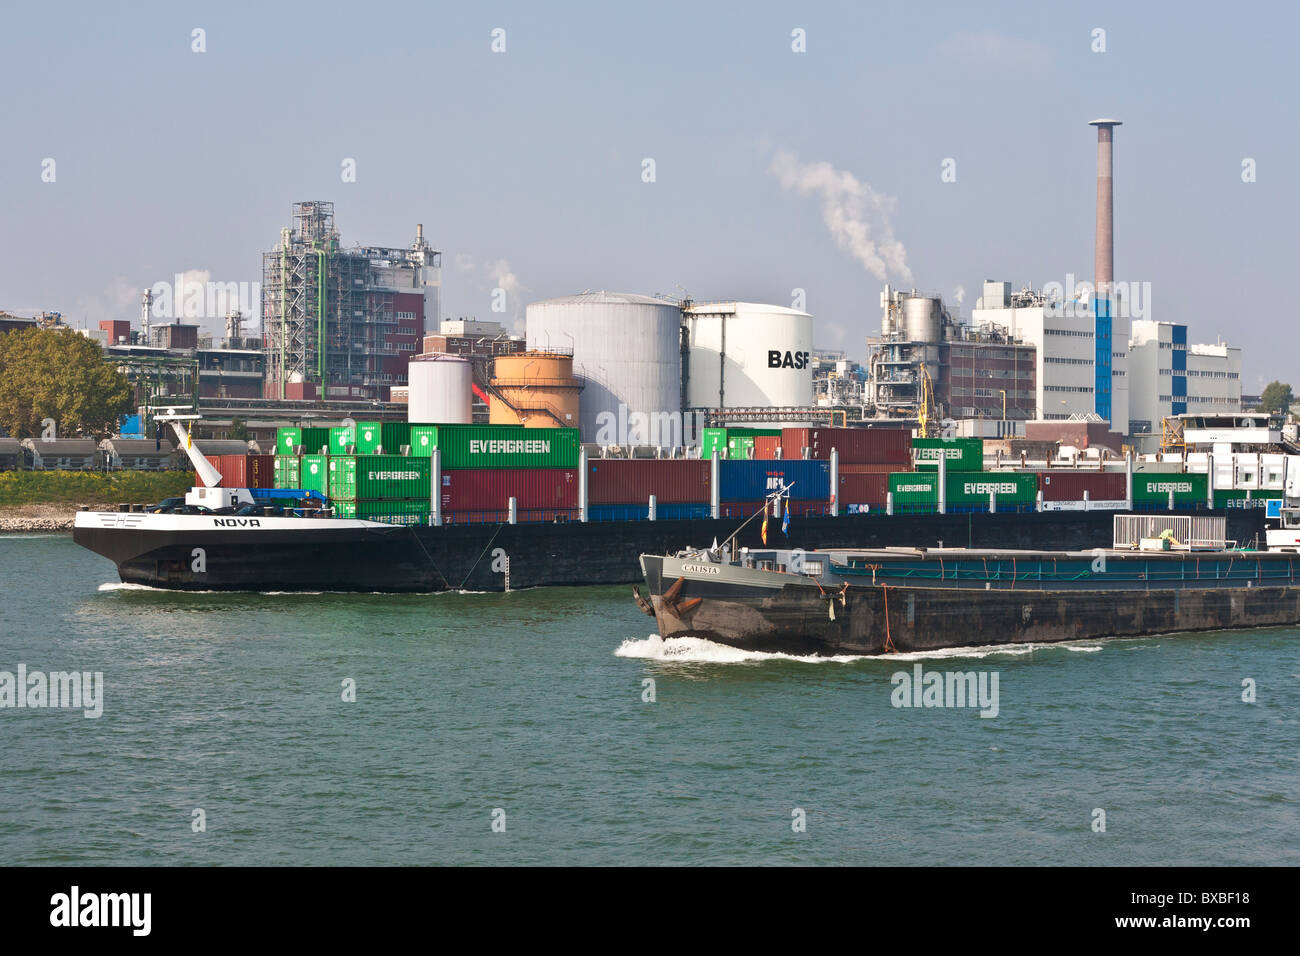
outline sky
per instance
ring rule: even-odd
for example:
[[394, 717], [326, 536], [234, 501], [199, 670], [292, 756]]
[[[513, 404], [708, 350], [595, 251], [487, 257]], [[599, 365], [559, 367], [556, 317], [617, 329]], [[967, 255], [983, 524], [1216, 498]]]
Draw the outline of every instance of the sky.
[[[219, 282], [260, 282], [261, 253], [275, 244], [296, 200], [333, 200], [343, 244], [409, 245], [418, 222], [443, 255], [443, 315], [522, 322], [526, 302], [589, 289], [794, 304], [799, 294], [814, 317], [815, 345], [865, 359], [865, 338], [878, 331], [883, 284], [937, 293], [967, 316], [985, 278], [1011, 280], [1015, 289], [1093, 275], [1097, 116], [1123, 120], [1115, 135], [1115, 278], [1150, 288], [1148, 318], [1186, 323], [1192, 342], [1223, 340], [1243, 348], [1243, 391], [1257, 391], [1273, 377], [1295, 381], [1296, 337], [1288, 282], [1299, 251], [1300, 126], [1295, 120], [1297, 4], [867, 3], [444, 4], [380, 2], [35, 4], [7, 7], [0, 37], [4, 142], [0, 157], [0, 310], [58, 310], [75, 326], [138, 316], [140, 290], [184, 272]], [[492, 313], [495, 288], [505, 288], [505, 314]]]

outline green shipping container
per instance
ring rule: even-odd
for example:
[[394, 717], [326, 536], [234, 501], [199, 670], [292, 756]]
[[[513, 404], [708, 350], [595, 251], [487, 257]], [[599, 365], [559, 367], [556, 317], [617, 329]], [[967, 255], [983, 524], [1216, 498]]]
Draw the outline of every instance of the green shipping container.
[[979, 438], [914, 438], [911, 443], [915, 453], [916, 467], [920, 470], [937, 470], [939, 457], [947, 458], [947, 471], [976, 472], [983, 470], [983, 440]]
[[483, 468], [576, 468], [579, 460], [579, 431], [575, 428], [542, 428], [524, 429], [517, 426], [483, 425], [411, 425], [411, 456], [429, 456], [435, 447], [441, 451], [441, 466], [443, 470]]
[[329, 454], [348, 454], [350, 446], [356, 444], [356, 431], [354, 426], [337, 426], [329, 429]]
[[1264, 491], [1244, 489], [1215, 489], [1214, 494], [1214, 507], [1235, 509], [1248, 508], [1266, 508], [1267, 501], [1269, 496], [1280, 497], [1280, 491]]
[[409, 446], [411, 442], [411, 425], [406, 422], [384, 422], [381, 427], [381, 443], [384, 452], [388, 454], [401, 454], [403, 446]]
[[277, 455], [274, 461], [273, 471], [274, 475], [274, 484], [275, 488], [291, 489], [298, 488], [301, 474], [301, 459], [296, 455]]
[[754, 436], [733, 436], [729, 434], [727, 441], [727, 457], [731, 460], [753, 460], [754, 448]]
[[394, 499], [424, 499], [427, 508], [431, 486], [431, 461], [427, 458], [392, 455], [360, 455], [356, 456], [331, 456], [329, 463], [328, 495], [335, 501]]
[[704, 428], [701, 433], [701, 457], [705, 459], [711, 459], [715, 451], [722, 457], [727, 447], [727, 430], [723, 428]]
[[938, 475], [915, 472], [905, 472], [889, 474], [889, 489], [893, 497], [895, 507], [906, 509], [920, 507], [938, 507]]
[[318, 427], [281, 427], [277, 429], [276, 455], [318, 454], [329, 442], [329, 429]]
[[382, 427], [380, 422], [358, 422], [355, 427], [355, 441], [357, 454], [373, 454], [378, 451], [382, 443]]
[[[1035, 505], [1037, 494], [1037, 475], [1032, 473], [996, 472], [949, 472], [947, 478], [946, 507], [987, 507], [991, 491], [996, 493], [999, 507]], [[939, 476], [933, 472], [891, 473], [889, 481], [889, 488], [894, 497], [894, 505], [901, 508], [937, 507], [939, 499]]]
[[426, 525], [429, 519], [430, 503], [427, 497], [423, 499], [339, 501], [333, 503], [335, 517], [380, 521], [387, 523], [406, 525]]
[[1134, 473], [1133, 478], [1133, 499], [1135, 503], [1167, 503], [1170, 490], [1174, 492], [1175, 502], [1179, 504], [1203, 504], [1207, 501], [1208, 479], [1207, 474], [1173, 473]]
[[305, 490], [313, 490], [318, 491], [324, 495], [328, 495], [328, 455], [302, 455], [301, 464], [298, 487]]
[[1037, 473], [1015, 472], [948, 472], [947, 477], [946, 505], [956, 507], [987, 506], [991, 492], [996, 494], [998, 506], [1019, 506], [1036, 504], [1038, 479]]

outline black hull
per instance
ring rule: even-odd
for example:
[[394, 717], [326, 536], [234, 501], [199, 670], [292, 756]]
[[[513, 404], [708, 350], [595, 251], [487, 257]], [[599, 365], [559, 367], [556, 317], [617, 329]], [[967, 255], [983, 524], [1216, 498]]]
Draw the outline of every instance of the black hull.
[[849, 588], [841, 598], [804, 583], [768, 590], [688, 578], [685, 587], [669, 602], [662, 593], [673, 584], [648, 566], [646, 576], [660, 637], [698, 637], [744, 650], [811, 656], [870, 655], [1029, 643], [1043, 643], [1283, 625], [1300, 624], [1300, 587], [1226, 587], [1180, 590], [1053, 590], [1011, 589], [973, 592], [969, 589], [901, 586]]
[[[726, 539], [741, 522], [728, 519], [541, 524], [279, 530], [211, 529], [200, 532], [78, 527], [74, 531], [75, 542], [114, 561], [124, 582], [178, 590], [424, 592], [448, 590], [497, 591], [505, 589], [507, 558], [510, 588], [635, 583], [643, 577], [637, 558], [643, 553], [662, 554]], [[1031, 549], [1087, 549], [1111, 544], [1112, 514], [1108, 512], [1049, 512], [1035, 513], [814, 517], [794, 519], [788, 539], [770, 524], [768, 544], [808, 549], [948, 546]], [[1236, 509], [1228, 513], [1228, 536], [1244, 543], [1264, 534], [1262, 512]], [[754, 548], [762, 547], [758, 521], [746, 526], [737, 543]], [[206, 551], [203, 571], [192, 570], [192, 551], [199, 546]]]

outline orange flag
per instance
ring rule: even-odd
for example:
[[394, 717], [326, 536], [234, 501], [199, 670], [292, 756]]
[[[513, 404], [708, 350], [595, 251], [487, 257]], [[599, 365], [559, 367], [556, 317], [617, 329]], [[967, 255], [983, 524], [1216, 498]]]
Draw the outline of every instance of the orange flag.
[[764, 516], [761, 528], [761, 537], [763, 545], [767, 546], [768, 510], [766, 500], [764, 503]]

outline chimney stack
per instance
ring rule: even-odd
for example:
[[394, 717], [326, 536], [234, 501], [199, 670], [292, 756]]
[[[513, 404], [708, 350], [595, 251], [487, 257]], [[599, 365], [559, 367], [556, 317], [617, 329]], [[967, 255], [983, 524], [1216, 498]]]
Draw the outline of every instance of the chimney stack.
[[[1110, 317], [1111, 286], [1114, 280], [1113, 273], [1113, 128], [1122, 122], [1111, 119], [1097, 119], [1089, 123], [1098, 129], [1098, 154], [1095, 263], [1094, 279], [1095, 285], [1095, 298], [1099, 307], [1098, 316]], [[1100, 311], [1104, 300], [1104, 312]]]

